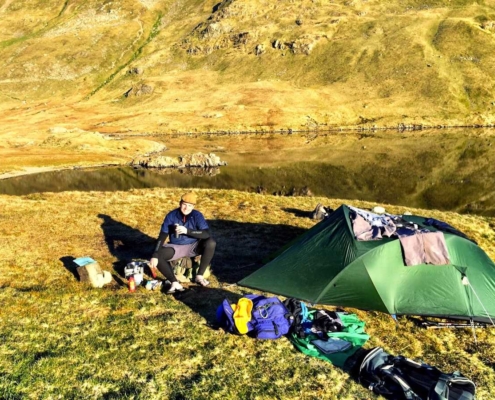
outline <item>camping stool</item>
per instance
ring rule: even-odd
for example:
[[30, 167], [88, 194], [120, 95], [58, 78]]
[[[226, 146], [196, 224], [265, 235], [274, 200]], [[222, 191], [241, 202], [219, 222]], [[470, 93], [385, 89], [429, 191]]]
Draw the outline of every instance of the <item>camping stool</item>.
[[[195, 278], [201, 259], [201, 255], [193, 257], [183, 257], [176, 260], [170, 262], [172, 266], [175, 275], [178, 281], [182, 283], [189, 282]], [[204, 278], [208, 278], [210, 275], [210, 266], [208, 266], [204, 274]]]

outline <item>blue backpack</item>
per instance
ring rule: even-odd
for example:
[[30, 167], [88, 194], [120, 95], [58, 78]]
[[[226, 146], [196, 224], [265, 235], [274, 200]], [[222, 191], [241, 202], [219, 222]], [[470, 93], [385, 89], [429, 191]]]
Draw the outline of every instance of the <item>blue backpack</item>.
[[[248, 324], [248, 331], [251, 336], [260, 339], [276, 339], [288, 333], [290, 328], [291, 323], [290, 314], [282, 302], [276, 297], [265, 298], [265, 296], [251, 294], [244, 296], [253, 301], [253, 306], [251, 320]], [[239, 334], [233, 318], [234, 312], [229, 301], [226, 298], [217, 309], [217, 319], [219, 323], [227, 332]]]
[[263, 339], [277, 339], [289, 332], [291, 324], [291, 315], [283, 303], [276, 297], [267, 298], [261, 295], [251, 299], [253, 302], [252, 318], [251, 322], [253, 325], [253, 333], [256, 338]]

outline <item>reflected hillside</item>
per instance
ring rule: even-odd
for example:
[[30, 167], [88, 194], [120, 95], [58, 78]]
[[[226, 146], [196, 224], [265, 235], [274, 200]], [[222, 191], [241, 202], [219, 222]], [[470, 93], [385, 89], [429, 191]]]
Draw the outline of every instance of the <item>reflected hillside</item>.
[[176, 139], [192, 149], [215, 145], [225, 149], [221, 156], [228, 161], [228, 166], [208, 169], [133, 169], [128, 167], [93, 169], [78, 169], [24, 176], [0, 181], [0, 194], [23, 195], [39, 192], [80, 191], [113, 191], [137, 188], [167, 187], [233, 189], [267, 194], [292, 195], [311, 194], [333, 198], [365, 200], [381, 203], [489, 215], [495, 215], [495, 186], [492, 178], [495, 172], [495, 139], [491, 130], [466, 130], [459, 132], [407, 132], [395, 133], [373, 132], [345, 135], [320, 133], [314, 140], [295, 136], [242, 137], [242, 148], [235, 147], [237, 142], [228, 137], [213, 137], [204, 142], [192, 138], [188, 143], [182, 139]]
[[234, 166], [222, 167], [219, 172], [211, 176], [207, 170], [202, 177], [197, 169], [186, 173], [175, 170], [158, 171], [141, 169], [137, 170], [128, 167], [91, 170], [71, 170], [46, 173], [9, 179], [0, 182], [0, 194], [23, 195], [40, 192], [79, 191], [114, 191], [138, 188], [166, 187], [231, 189], [287, 196], [300, 193], [306, 187], [316, 196], [347, 199], [357, 199], [415, 207], [457, 211], [488, 215], [495, 215], [495, 201], [491, 177], [495, 173], [493, 165], [467, 171], [460, 165], [455, 169], [449, 169], [442, 172], [435, 171], [442, 161], [433, 154], [419, 154], [420, 164], [412, 164], [410, 160], [404, 160], [384, 166], [378, 164], [366, 163], [348, 168], [324, 163], [299, 162], [279, 167], [250, 167]]

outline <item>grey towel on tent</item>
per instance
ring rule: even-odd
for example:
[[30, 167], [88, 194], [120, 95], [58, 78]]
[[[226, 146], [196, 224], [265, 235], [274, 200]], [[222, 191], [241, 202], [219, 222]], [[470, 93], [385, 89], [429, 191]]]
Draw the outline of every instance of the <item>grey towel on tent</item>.
[[450, 260], [444, 236], [442, 232], [417, 232], [416, 234], [407, 236], [400, 236], [399, 238], [404, 254], [404, 262], [406, 266], [410, 266], [422, 264], [445, 265], [450, 264]]

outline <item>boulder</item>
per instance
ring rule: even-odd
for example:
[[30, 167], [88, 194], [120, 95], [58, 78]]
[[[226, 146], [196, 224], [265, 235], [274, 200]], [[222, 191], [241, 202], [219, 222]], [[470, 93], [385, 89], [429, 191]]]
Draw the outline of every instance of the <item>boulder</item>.
[[195, 167], [206, 168], [210, 168], [227, 165], [227, 163], [223, 161], [213, 153], [207, 154], [197, 153], [186, 155], [182, 155], [177, 158], [169, 157], [161, 155], [144, 156], [134, 159], [130, 164], [134, 166], [139, 166], [147, 168], [179, 168], [179, 169]]
[[125, 92], [124, 96], [126, 97], [135, 96], [140, 96], [144, 95], [151, 94], [153, 93], [154, 89], [152, 86], [145, 84], [141, 84], [134, 86], [126, 92]]

